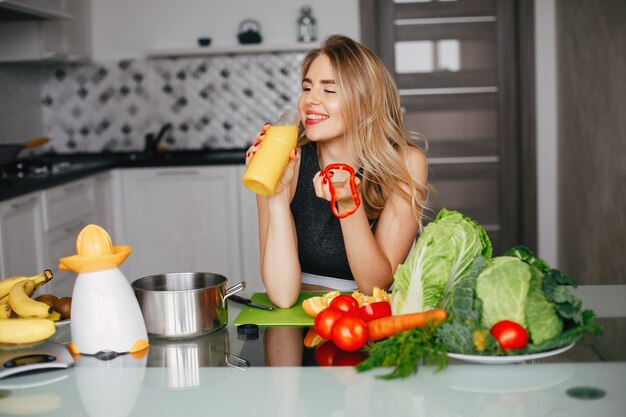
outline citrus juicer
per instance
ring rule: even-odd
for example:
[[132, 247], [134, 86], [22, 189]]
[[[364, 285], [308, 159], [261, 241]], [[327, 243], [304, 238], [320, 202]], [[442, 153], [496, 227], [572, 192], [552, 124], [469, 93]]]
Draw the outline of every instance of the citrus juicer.
[[149, 346], [145, 323], [136, 298], [128, 280], [118, 267], [126, 260], [132, 250], [131, 246], [113, 246], [108, 232], [96, 224], [89, 224], [82, 229], [77, 238], [76, 245], [77, 254], [60, 259], [59, 269], [74, 271], [78, 274], [74, 287], [72, 297], [71, 331], [72, 339], [68, 349], [74, 354], [99, 355], [133, 353], [140, 352]]

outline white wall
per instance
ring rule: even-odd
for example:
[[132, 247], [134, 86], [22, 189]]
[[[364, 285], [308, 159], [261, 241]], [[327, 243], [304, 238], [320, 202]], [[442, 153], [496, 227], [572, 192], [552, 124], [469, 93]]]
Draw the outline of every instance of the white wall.
[[297, 39], [297, 20], [301, 5], [309, 4], [318, 22], [318, 31], [321, 39], [337, 32], [360, 40], [358, 0], [210, 0], [91, 0], [93, 59], [98, 60], [110, 60], [143, 56], [146, 50], [158, 47], [194, 47], [198, 37], [212, 37], [212, 46], [223, 46], [236, 45], [239, 23], [246, 18], [254, 18], [260, 22], [264, 44], [280, 44], [295, 43]]
[[538, 224], [538, 255], [554, 268], [558, 268], [558, 181], [558, 169], [557, 146], [558, 131], [557, 84], [555, 0], [537, 0], [535, 4], [535, 34], [536, 84], [536, 136]]

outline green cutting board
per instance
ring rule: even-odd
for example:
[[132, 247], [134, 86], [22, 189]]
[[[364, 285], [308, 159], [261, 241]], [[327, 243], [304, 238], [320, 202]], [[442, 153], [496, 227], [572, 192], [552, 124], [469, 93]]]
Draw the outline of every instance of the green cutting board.
[[286, 309], [281, 309], [274, 306], [269, 299], [267, 293], [255, 293], [250, 297], [252, 301], [256, 303], [275, 307], [274, 310], [269, 311], [247, 306], [243, 306], [241, 312], [234, 321], [233, 325], [238, 326], [244, 324], [254, 324], [262, 326], [312, 326], [315, 320], [307, 314], [302, 307], [302, 301], [313, 296], [319, 296], [325, 294], [322, 292], [302, 292], [293, 307]]

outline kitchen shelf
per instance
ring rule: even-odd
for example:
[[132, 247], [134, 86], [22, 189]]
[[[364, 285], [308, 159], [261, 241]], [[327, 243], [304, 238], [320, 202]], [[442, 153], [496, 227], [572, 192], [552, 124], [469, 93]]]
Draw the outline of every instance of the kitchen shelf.
[[33, 19], [39, 19], [43, 20], [50, 19], [71, 19], [74, 17], [64, 9], [64, 5], [60, 0], [44, 2], [45, 4], [37, 0], [0, 0], [0, 21], [24, 20]]
[[185, 47], [155, 48], [151, 49], [146, 52], [146, 57], [151, 58], [185, 57], [192, 56], [224, 55], [241, 54], [270, 53], [277, 52], [306, 52], [312, 49], [319, 47], [320, 43], [302, 43], [280, 44], [262, 44], [234, 45], [199, 47]]

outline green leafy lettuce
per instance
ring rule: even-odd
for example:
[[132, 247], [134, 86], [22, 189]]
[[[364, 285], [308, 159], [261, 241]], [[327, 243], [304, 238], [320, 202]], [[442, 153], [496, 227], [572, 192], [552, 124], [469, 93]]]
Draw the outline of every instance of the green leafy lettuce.
[[550, 270], [549, 265], [544, 261], [538, 258], [527, 248], [523, 246], [517, 246], [506, 252], [504, 256], [510, 256], [518, 258], [528, 264], [531, 272], [531, 276], [526, 306], [526, 326], [529, 336], [533, 343], [539, 343], [557, 336], [563, 332], [563, 322], [556, 312], [556, 305], [546, 298], [543, 290], [544, 274]]
[[486, 329], [490, 329], [494, 324], [502, 320], [510, 320], [526, 327], [526, 320], [525, 315], [527, 298], [530, 285], [531, 274], [530, 267], [524, 262], [517, 258], [504, 256], [494, 258], [490, 261], [488, 266], [481, 272], [476, 281], [476, 295], [482, 303], [482, 312], [481, 323]]
[[399, 266], [394, 276], [394, 290], [392, 294], [392, 310], [394, 315], [423, 311], [437, 307], [445, 292], [450, 290], [468, 274], [477, 255], [482, 255], [487, 259], [491, 257], [492, 249], [491, 243], [484, 229], [476, 222], [458, 212], [441, 209], [434, 221], [427, 225], [413, 247], [405, 263]]

